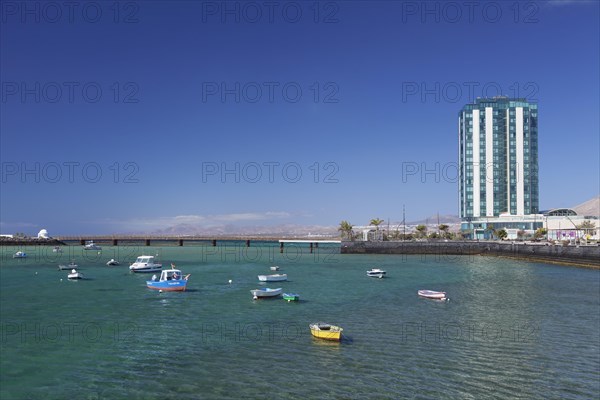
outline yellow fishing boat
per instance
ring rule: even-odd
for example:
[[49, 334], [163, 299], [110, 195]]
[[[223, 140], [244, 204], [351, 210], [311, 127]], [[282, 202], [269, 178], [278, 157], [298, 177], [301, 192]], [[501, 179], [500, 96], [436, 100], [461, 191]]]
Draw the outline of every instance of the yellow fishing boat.
[[321, 322], [316, 322], [318, 323], [313, 323], [309, 325], [311, 332], [311, 334], [315, 337], [322, 339], [336, 341], [340, 341], [341, 339], [343, 329], [341, 327]]

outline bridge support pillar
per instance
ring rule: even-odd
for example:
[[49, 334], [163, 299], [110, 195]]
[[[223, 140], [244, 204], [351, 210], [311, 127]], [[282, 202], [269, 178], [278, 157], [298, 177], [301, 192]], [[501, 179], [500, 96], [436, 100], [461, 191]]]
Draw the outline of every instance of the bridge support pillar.
[[80, 239], [80, 243], [81, 245], [85, 245], [85, 239]]
[[148, 246], [150, 246], [150, 239], [146, 239], [145, 241], [145, 245]]
[[284, 251], [284, 243], [282, 242], [280, 242], [280, 253], [283, 253]]
[[112, 241], [112, 245], [115, 246], [119, 245], [118, 244], [118, 240], [117, 239], [113, 239]]
[[310, 252], [312, 255], [313, 251], [313, 244], [311, 241], [310, 246]]
[[217, 242], [216, 239], [213, 239], [212, 242], [212, 246], [215, 247], [217, 246]]
[[179, 239], [178, 242], [178, 246], [183, 246], [183, 239]]
[[250, 240], [246, 240], [246, 247], [250, 247]]

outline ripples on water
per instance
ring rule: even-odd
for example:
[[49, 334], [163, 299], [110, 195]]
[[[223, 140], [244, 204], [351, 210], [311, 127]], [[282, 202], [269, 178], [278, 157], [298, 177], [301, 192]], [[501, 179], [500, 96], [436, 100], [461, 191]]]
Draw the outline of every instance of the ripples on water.
[[[423, 257], [337, 255], [323, 262], [306, 252], [293, 262], [267, 249], [262, 253], [275, 255], [275, 260], [223, 259], [223, 255], [202, 253], [202, 248], [186, 247], [151, 249], [192, 276], [186, 293], [159, 293], [146, 289], [144, 283], [151, 275], [129, 275], [127, 266], [106, 267], [104, 258], [80, 263], [90, 280], [69, 283], [53, 262], [6, 258], [13, 249], [6, 248], [0, 271], [2, 332], [0, 398], [146, 399], [245, 398], [273, 397], [334, 399], [347, 398], [559, 398], [582, 399], [599, 398], [600, 286], [599, 271], [479, 257], [455, 257], [451, 260]], [[291, 280], [270, 285], [301, 294], [301, 303], [288, 303], [278, 299], [253, 301], [249, 289], [260, 287], [256, 275], [269, 273], [269, 265], [278, 264]], [[320, 320], [342, 325], [345, 335], [341, 344], [321, 341], [311, 337], [307, 324]], [[450, 302], [432, 301], [416, 297], [417, 289], [446, 290]], [[386, 279], [367, 278], [365, 271], [375, 265], [389, 271]]]

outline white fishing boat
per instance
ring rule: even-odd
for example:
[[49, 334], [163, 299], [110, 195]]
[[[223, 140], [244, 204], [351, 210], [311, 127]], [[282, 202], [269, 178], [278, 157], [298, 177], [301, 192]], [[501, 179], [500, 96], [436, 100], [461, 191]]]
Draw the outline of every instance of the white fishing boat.
[[101, 250], [102, 248], [94, 243], [93, 241], [88, 241], [84, 246], [84, 250]]
[[71, 273], [68, 274], [67, 278], [71, 280], [83, 279], [84, 278], [83, 274], [79, 272], [75, 269], [73, 269], [72, 268]]
[[442, 292], [429, 290], [418, 290], [418, 295], [425, 298], [440, 300], [446, 300], [446, 292]]
[[21, 251], [17, 251], [13, 256], [13, 258], [27, 258], [27, 254], [25, 252]]
[[75, 270], [78, 268], [79, 268], [77, 264], [76, 263], [72, 261], [67, 265], [59, 265], [58, 268], [60, 270]]
[[61, 246], [56, 246], [53, 248], [53, 252], [56, 253], [61, 253], [63, 252], [61, 248], [59, 247]]
[[108, 266], [118, 266], [120, 263], [117, 261], [113, 259], [109, 260], [106, 264]]
[[372, 268], [372, 269], [367, 271], [367, 275], [371, 277], [383, 278], [386, 275], [386, 271], [378, 268]]
[[274, 274], [272, 275], [258, 275], [258, 280], [262, 282], [269, 282], [282, 281], [286, 281], [287, 279], [287, 274]]
[[270, 269], [272, 271], [279, 271], [280, 267], [278, 266], [271, 266]]
[[267, 297], [272, 297], [279, 296], [282, 292], [282, 288], [278, 288], [274, 289], [270, 288], [264, 288], [260, 289], [256, 289], [250, 290], [253, 296], [253, 299], [255, 299]]
[[137, 258], [135, 262], [131, 264], [129, 268], [131, 272], [140, 273], [148, 273], [157, 272], [162, 270], [162, 264], [154, 262], [154, 256], [148, 256], [142, 255]]

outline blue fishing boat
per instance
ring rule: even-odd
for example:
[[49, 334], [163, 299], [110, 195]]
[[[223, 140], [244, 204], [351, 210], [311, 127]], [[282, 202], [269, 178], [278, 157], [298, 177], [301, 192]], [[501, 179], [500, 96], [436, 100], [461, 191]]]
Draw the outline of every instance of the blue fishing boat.
[[146, 282], [148, 288], [156, 290], [167, 291], [185, 291], [187, 283], [191, 274], [183, 276], [181, 270], [175, 269], [173, 263], [171, 269], [163, 270], [161, 273], [160, 279], [154, 275], [152, 280]]

